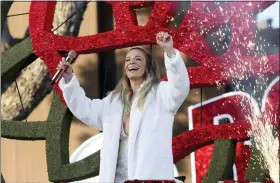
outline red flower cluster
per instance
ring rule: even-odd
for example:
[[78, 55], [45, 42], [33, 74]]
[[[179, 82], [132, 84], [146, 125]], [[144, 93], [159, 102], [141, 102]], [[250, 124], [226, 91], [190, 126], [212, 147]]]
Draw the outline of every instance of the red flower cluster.
[[213, 143], [215, 140], [220, 139], [228, 139], [245, 140], [249, 138], [247, 132], [250, 127], [250, 125], [245, 121], [241, 121], [233, 124], [227, 124], [210, 127], [209, 126], [191, 130], [192, 131], [185, 132], [173, 138], [173, 153], [174, 163], [178, 162], [180, 160], [191, 153], [192, 152], [200, 148]]
[[[254, 41], [255, 30], [254, 19], [253, 15], [272, 4], [274, 2], [251, 2], [251, 5], [246, 2], [229, 2], [213, 11], [207, 12], [205, 8], [209, 2], [193, 2], [178, 29], [169, 30], [168, 26], [172, 18], [172, 12], [179, 3], [173, 2], [110, 2], [113, 8], [116, 28], [115, 30], [88, 36], [80, 37], [74, 37], [54, 35], [51, 31], [56, 2], [43, 1], [32, 1], [29, 14], [29, 20], [30, 34], [34, 51], [46, 64], [52, 76], [56, 73], [56, 67], [61, 58], [59, 51], [65, 51], [74, 50], [78, 53], [93, 53], [132, 46], [148, 44], [156, 44], [155, 36], [158, 31], [168, 31], [173, 37], [175, 47], [200, 64], [200, 66], [188, 68], [192, 88], [199, 87], [204, 87], [216, 85], [218, 83], [223, 84], [234, 75], [245, 73], [249, 75], [262, 74], [268, 74], [279, 70], [279, 55], [270, 55], [266, 57], [266, 66], [264, 70], [263, 66], [262, 57], [255, 57], [247, 56], [248, 49], [248, 45]], [[225, 24], [225, 22], [231, 22], [231, 39], [226, 52], [222, 57], [215, 57], [204, 39], [205, 34], [218, 30], [220, 26]], [[152, 5], [153, 3], [153, 8], [146, 26], [138, 26], [136, 15], [134, 9]], [[245, 17], [241, 12], [251, 12], [253, 13]], [[228, 68], [235, 68], [232, 73], [228, 73]], [[55, 88], [63, 99], [61, 92], [58, 87]], [[166, 76], [163, 80], [167, 80]]]

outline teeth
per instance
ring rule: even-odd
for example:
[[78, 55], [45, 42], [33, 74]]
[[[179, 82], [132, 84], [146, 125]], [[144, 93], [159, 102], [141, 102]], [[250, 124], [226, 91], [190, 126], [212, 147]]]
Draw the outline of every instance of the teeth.
[[131, 71], [133, 69], [137, 69], [135, 70], [139, 69], [136, 67], [132, 67], [127, 70]]

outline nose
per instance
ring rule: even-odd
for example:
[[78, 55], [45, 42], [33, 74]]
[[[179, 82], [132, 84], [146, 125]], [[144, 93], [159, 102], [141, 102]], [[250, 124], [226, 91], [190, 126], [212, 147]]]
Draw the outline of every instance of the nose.
[[133, 58], [131, 61], [131, 64], [135, 63], [135, 60]]

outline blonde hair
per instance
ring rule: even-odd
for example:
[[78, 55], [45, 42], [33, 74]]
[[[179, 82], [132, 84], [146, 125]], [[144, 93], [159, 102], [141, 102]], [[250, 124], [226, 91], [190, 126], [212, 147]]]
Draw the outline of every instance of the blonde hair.
[[[143, 86], [140, 88], [139, 93], [139, 98], [137, 106], [141, 109], [144, 106], [145, 100], [150, 90], [156, 85], [160, 82], [160, 73], [159, 68], [156, 62], [152, 56], [152, 55], [142, 48], [138, 47], [133, 47], [135, 48], [131, 48], [128, 52], [135, 49], [141, 50], [145, 55], [146, 63], [146, 69], [145, 73], [143, 77]], [[133, 93], [130, 83], [130, 81], [125, 72], [124, 72], [122, 77], [119, 82], [115, 88], [111, 93], [112, 94], [111, 98], [111, 102], [118, 95], [124, 107], [124, 110], [125, 114], [129, 114], [131, 107], [131, 100]]]

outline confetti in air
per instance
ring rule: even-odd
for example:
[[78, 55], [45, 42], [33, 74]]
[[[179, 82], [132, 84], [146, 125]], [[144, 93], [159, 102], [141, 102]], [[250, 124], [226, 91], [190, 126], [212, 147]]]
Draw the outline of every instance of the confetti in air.
[[[228, 54], [228, 58], [233, 57], [237, 61], [233, 64], [228, 66], [228, 69], [223, 72], [225, 77], [232, 76], [232, 82], [231, 84], [234, 91], [247, 91], [253, 99], [260, 103], [263, 96], [259, 94], [268, 87], [269, 77], [262, 75], [261, 72], [269, 69], [268, 63], [269, 61], [266, 51], [269, 47], [274, 47], [260, 36], [258, 41], [255, 39], [260, 30], [256, 28], [255, 32], [250, 32], [250, 37], [244, 37], [244, 39], [236, 39], [236, 44], [246, 48], [246, 52], [242, 52], [238, 47], [234, 49], [232, 54]], [[261, 152], [257, 160], [263, 165], [263, 168], [268, 170], [271, 178], [275, 183], [279, 183], [279, 143], [277, 127], [273, 125], [277, 120], [278, 117], [276, 113], [271, 112], [261, 113], [253, 107], [248, 105], [245, 101], [241, 101], [242, 105], [242, 110], [252, 127], [250, 131], [248, 132], [252, 138], [252, 145]], [[219, 52], [228, 49], [227, 40], [233, 39], [237, 36], [229, 34], [230, 29], [226, 26], [222, 27], [216, 31], [211, 33], [206, 30], [202, 30], [202, 33], [214, 37], [213, 42], [209, 44], [212, 46], [214, 51]], [[259, 60], [255, 61], [261, 64], [257, 72], [255, 67], [252, 64], [252, 62], [248, 61], [241, 56], [245, 54], [250, 55], [257, 55], [261, 56]], [[248, 20], [255, 15], [251, 12], [241, 12], [235, 16], [248, 17]], [[221, 87], [220, 82], [216, 81], [218, 89]], [[250, 23], [257, 25], [256, 20]], [[247, 6], [253, 6], [250, 1]], [[253, 78], [250, 73], [256, 73]], [[224, 14], [222, 7], [219, 7]], [[251, 26], [249, 22], [247, 27]]]

